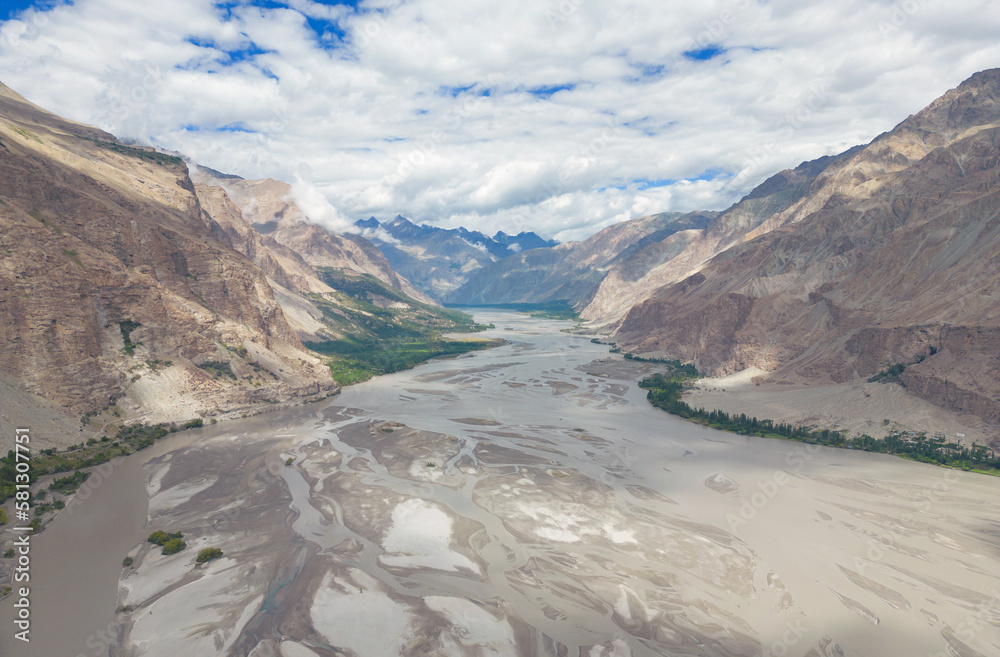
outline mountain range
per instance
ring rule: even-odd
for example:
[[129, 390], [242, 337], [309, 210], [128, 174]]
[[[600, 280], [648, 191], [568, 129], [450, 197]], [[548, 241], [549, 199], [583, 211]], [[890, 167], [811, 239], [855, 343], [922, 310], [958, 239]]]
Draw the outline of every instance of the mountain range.
[[513, 236], [499, 231], [491, 238], [477, 231], [470, 231], [463, 228], [447, 229], [426, 225], [418, 225], [400, 215], [391, 220], [383, 223], [373, 217], [355, 222], [362, 235], [378, 246], [394, 269], [436, 299], [443, 301], [451, 298], [453, 292], [465, 282], [470, 274], [524, 250], [552, 248], [556, 245], [555, 241], [544, 239], [532, 232], [522, 232]]
[[0, 385], [19, 401], [0, 410], [8, 423], [35, 407], [83, 418], [82, 430], [127, 420], [160, 421], [186, 415], [221, 417], [327, 396], [339, 387], [315, 345], [375, 344], [393, 330], [460, 328], [463, 321], [436, 304], [569, 303], [594, 331], [632, 354], [690, 362], [711, 376], [747, 371], [759, 382], [813, 385], [862, 381], [889, 370], [910, 394], [994, 425], [1000, 422], [1000, 307], [997, 303], [1000, 263], [1000, 69], [980, 72], [870, 143], [775, 174], [725, 211], [663, 213], [614, 224], [580, 242], [559, 244], [529, 232], [512, 236], [416, 224], [400, 216], [385, 222], [372, 218], [355, 222], [359, 234], [336, 234], [308, 220], [285, 182], [228, 176], [152, 149], [126, 145], [99, 129], [58, 118], [0, 86], [0, 302], [6, 319], [0, 327]]
[[1000, 69], [980, 72], [870, 143], [775, 174], [726, 211], [655, 215], [613, 225], [584, 241], [517, 253], [469, 272], [463, 284], [440, 298], [459, 305], [565, 301], [624, 350], [635, 354], [691, 362], [708, 375], [754, 372], [756, 382], [823, 384], [862, 381], [894, 368], [909, 394], [993, 424], [1000, 422], [1000, 306], [998, 300], [1000, 269]]
[[0, 85], [0, 309], [0, 385], [5, 391], [0, 416], [3, 425], [47, 426], [47, 439], [64, 444], [97, 433], [113, 433], [119, 423], [225, 418], [328, 396], [339, 389], [324, 358], [304, 345], [363, 342], [400, 330], [412, 335], [426, 327], [444, 331], [467, 328], [462, 319], [444, 311], [394, 271], [376, 247], [359, 235], [336, 235], [308, 221], [292, 199], [288, 184], [272, 180], [250, 181], [208, 170], [155, 150], [123, 144], [108, 133], [55, 116]]

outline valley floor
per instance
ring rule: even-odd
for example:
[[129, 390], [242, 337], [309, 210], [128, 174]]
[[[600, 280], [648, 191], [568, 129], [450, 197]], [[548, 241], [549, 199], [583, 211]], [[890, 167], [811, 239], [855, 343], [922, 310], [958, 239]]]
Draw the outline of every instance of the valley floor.
[[[558, 333], [563, 323], [492, 314], [506, 346], [425, 365], [350, 387], [335, 399], [169, 436], [119, 466], [91, 497], [39, 535], [32, 568], [40, 587], [32, 601], [37, 627], [59, 628], [50, 652], [28, 652], [0, 635], [0, 654], [108, 654], [92, 648], [109, 628], [115, 657], [230, 655], [257, 657], [390, 657], [431, 654], [449, 657], [518, 657], [530, 655], [612, 657], [792, 655], [814, 657], [909, 657], [920, 654], [989, 655], [1000, 645], [1000, 558], [996, 542], [1000, 479], [873, 454], [720, 432], [680, 420], [649, 405], [636, 381], [658, 366], [622, 360], [584, 337]], [[142, 539], [155, 529], [183, 533], [189, 547], [169, 556]], [[71, 531], [81, 524], [111, 535], [104, 548]], [[199, 566], [195, 555], [205, 547], [220, 547], [225, 557]], [[87, 619], [66, 623], [73, 601], [87, 600]], [[12, 599], [0, 602], [0, 619], [12, 617]]]

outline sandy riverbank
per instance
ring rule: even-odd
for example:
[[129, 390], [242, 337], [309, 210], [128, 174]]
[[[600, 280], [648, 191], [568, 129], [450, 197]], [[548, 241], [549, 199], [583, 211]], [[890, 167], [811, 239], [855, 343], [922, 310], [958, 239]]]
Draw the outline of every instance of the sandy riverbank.
[[784, 385], [769, 383], [756, 385], [750, 380], [757, 372], [748, 372], [722, 377], [697, 380], [695, 388], [684, 393], [684, 401], [693, 406], [753, 416], [819, 428], [841, 429], [854, 436], [865, 433], [875, 437], [883, 437], [891, 430], [925, 432], [930, 436], [940, 433], [945, 435], [952, 441], [968, 444], [975, 442], [986, 444], [1000, 437], [1000, 427], [990, 427], [974, 416], [948, 411], [910, 395], [899, 385], [867, 382], [824, 386]]

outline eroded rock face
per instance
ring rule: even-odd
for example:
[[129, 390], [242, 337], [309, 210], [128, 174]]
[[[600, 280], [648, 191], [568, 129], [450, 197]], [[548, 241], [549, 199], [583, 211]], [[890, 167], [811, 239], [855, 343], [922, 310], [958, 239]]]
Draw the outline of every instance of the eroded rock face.
[[[211, 230], [185, 164], [177, 158], [120, 144], [111, 135], [54, 117], [0, 84], [0, 305], [5, 319], [0, 325], [0, 367], [28, 390], [54, 401], [74, 415], [97, 411], [116, 401], [120, 418], [156, 421], [214, 414], [329, 393], [337, 389], [325, 367], [303, 347], [285, 316], [262, 269], [231, 248], [232, 240]], [[212, 361], [228, 362], [233, 376], [215, 376], [197, 365]], [[135, 322], [126, 345], [120, 323]]]
[[[421, 302], [434, 304], [433, 300], [396, 272], [377, 247], [362, 236], [354, 234], [337, 234], [309, 221], [294, 200], [291, 186], [285, 182], [271, 179], [259, 180], [246, 180], [235, 177], [219, 177], [204, 169], [198, 168], [197, 179], [215, 191], [216, 195], [224, 192], [242, 215], [244, 225], [238, 232], [251, 231], [269, 249], [279, 251], [283, 249], [311, 267], [330, 267], [374, 276], [388, 285]], [[330, 291], [326, 289], [309, 291]]]
[[[913, 363], [902, 376], [909, 390], [925, 399], [996, 422], [999, 391], [995, 358], [1000, 346], [1000, 266], [1000, 182], [1000, 70], [980, 72], [869, 145], [776, 175], [723, 215], [670, 264], [681, 277], [661, 287], [629, 311], [617, 328], [616, 338], [628, 352], [655, 352], [696, 362], [701, 369], [722, 375], [754, 366], [768, 371], [773, 380], [842, 382], [870, 376], [895, 363]], [[685, 273], [703, 252], [725, 242], [734, 231], [742, 233], [733, 243]]]

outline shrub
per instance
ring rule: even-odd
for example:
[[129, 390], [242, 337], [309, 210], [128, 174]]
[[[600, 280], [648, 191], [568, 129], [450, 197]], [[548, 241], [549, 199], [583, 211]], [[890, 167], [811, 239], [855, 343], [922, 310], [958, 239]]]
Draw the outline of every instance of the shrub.
[[6, 524], [8, 521], [8, 517], [5, 510], [2, 508], [0, 508], [0, 525]]
[[221, 549], [213, 547], [205, 548], [199, 551], [197, 558], [197, 563], [203, 563], [222, 557], [223, 553]]
[[123, 561], [123, 567], [127, 567], [131, 566], [133, 562], [133, 558], [129, 556], [127, 556]]
[[70, 494], [75, 492], [83, 482], [90, 477], [90, 473], [76, 470], [73, 474], [65, 477], [55, 479], [49, 487], [50, 490], [65, 494]]
[[169, 534], [161, 530], [156, 530], [147, 538], [148, 542], [158, 545], [163, 546], [172, 539], [180, 539], [184, 536], [180, 531], [173, 534]]
[[176, 553], [186, 548], [186, 543], [180, 538], [172, 538], [163, 545], [162, 554], [164, 555], [168, 555]]
[[12, 558], [15, 556], [15, 552], [14, 548], [9, 548], [4, 552], [3, 557], [6, 558]]

